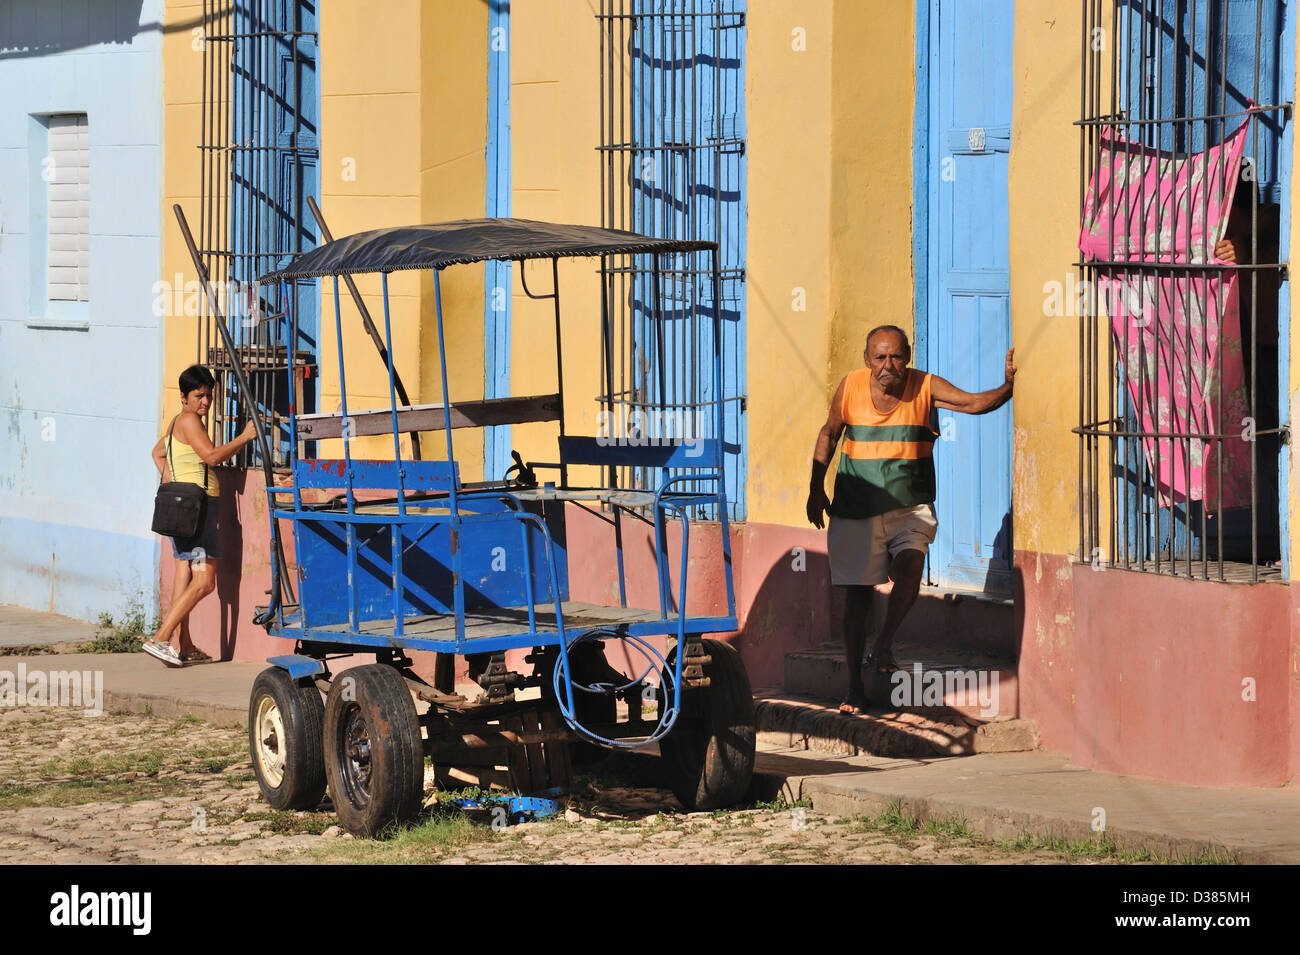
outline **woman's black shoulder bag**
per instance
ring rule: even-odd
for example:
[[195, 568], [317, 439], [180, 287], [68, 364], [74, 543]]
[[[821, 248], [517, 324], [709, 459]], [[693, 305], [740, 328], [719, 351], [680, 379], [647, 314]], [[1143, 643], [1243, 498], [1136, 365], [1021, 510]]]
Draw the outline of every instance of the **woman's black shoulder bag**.
[[[186, 539], [196, 537], [203, 524], [207, 502], [207, 466], [204, 462], [204, 485], [200, 486], [190, 482], [172, 481], [160, 484], [156, 495], [152, 526], [154, 532], [164, 536]], [[174, 478], [175, 472], [171, 457], [171, 440], [176, 418], [172, 420], [167, 436], [168, 465]]]

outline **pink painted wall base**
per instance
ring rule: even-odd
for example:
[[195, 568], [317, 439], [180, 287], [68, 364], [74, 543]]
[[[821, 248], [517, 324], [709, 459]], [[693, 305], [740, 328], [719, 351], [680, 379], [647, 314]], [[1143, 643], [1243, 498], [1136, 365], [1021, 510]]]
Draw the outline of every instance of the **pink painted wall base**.
[[1081, 767], [1209, 786], [1283, 785], [1297, 773], [1295, 742], [1299, 717], [1292, 665], [1297, 655], [1293, 603], [1290, 586], [1210, 583], [1076, 564], [1067, 556], [1017, 553], [1017, 584], [1022, 608], [1020, 678], [1022, 714], [1037, 721], [1044, 747], [1064, 751]]

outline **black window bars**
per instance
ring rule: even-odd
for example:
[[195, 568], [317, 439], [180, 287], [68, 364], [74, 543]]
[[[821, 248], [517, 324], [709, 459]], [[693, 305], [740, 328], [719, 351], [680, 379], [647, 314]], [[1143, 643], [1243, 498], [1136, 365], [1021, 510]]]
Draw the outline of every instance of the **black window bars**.
[[[197, 361], [212, 368], [222, 389], [221, 399], [213, 402], [209, 425], [215, 443], [227, 442], [242, 426], [241, 397], [253, 400], [271, 427], [273, 466], [286, 463], [289, 442], [288, 387], [298, 387], [298, 411], [314, 410], [315, 389], [305, 386], [305, 377], [318, 324], [314, 279], [293, 285], [301, 340], [294, 348], [291, 375], [285, 303], [274, 300], [278, 290], [258, 286], [255, 280], [317, 244], [315, 221], [309, 215], [305, 200], [318, 190], [317, 62], [316, 4], [310, 0], [204, 0], [203, 13], [200, 143], [201, 172], [197, 243], [233, 341], [236, 356], [228, 355], [205, 295], [186, 296], [198, 309]], [[256, 442], [228, 461], [230, 466], [245, 467], [260, 463]], [[236, 395], [235, 357], [242, 366], [252, 395]]]
[[1279, 456], [1288, 436], [1281, 409], [1278, 294], [1287, 267], [1280, 259], [1280, 212], [1290, 186], [1280, 178], [1282, 134], [1291, 114], [1290, 90], [1281, 90], [1282, 4], [1275, 0], [1082, 0], [1079, 210], [1081, 227], [1077, 301], [1080, 367], [1078, 488], [1079, 559], [1101, 569], [1113, 567], [1206, 580], [1249, 582], [1281, 580]]
[[[744, 520], [745, 436], [745, 181], [744, 82], [745, 0], [602, 0], [599, 6], [601, 225], [662, 238], [718, 242], [722, 301], [715, 302], [707, 253], [608, 256], [601, 260], [602, 294], [609, 337], [602, 341], [601, 427], [621, 437], [631, 430], [658, 442], [715, 437], [711, 408], [719, 383], [724, 389], [725, 471], [730, 520]], [[711, 316], [721, 308], [723, 383], [712, 381], [712, 321], [691, 322], [692, 314]], [[617, 478], [620, 487], [656, 488], [664, 476], [658, 469], [623, 468]], [[701, 507], [695, 517], [716, 520], [711, 508]]]

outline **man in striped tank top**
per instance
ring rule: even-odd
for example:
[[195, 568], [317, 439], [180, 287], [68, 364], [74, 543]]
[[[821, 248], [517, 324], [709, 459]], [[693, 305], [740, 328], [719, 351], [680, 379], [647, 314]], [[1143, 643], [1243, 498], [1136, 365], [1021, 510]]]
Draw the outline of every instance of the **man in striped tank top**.
[[[850, 686], [840, 712], [862, 713], [870, 703], [861, 676], [862, 656], [875, 585], [892, 579], [885, 620], [867, 660], [871, 673], [888, 673], [897, 668], [892, 652], [893, 637], [918, 596], [926, 553], [937, 532], [933, 443], [938, 434], [936, 408], [981, 415], [1000, 407], [1011, 398], [1015, 373], [1014, 348], [1006, 354], [1004, 384], [987, 392], [967, 393], [938, 376], [908, 367], [912, 351], [905, 332], [894, 325], [881, 325], [869, 333], [864, 354], [865, 368], [850, 373], [839, 384], [814, 449], [807, 516], [819, 530], [824, 524], [824, 512], [830, 515], [827, 543], [833, 585], [846, 588], [844, 633]], [[845, 436], [831, 504], [825, 493], [824, 476], [841, 435]]]

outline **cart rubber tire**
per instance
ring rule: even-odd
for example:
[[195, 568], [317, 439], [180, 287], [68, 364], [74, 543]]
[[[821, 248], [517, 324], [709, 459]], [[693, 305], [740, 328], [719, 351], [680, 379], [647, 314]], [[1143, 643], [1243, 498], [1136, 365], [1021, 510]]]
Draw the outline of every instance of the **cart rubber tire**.
[[420, 723], [407, 683], [392, 666], [371, 664], [347, 670], [335, 679], [325, 702], [324, 729], [325, 769], [335, 810], [344, 829], [356, 836], [370, 837], [392, 825], [412, 821], [420, 811], [423, 796], [424, 760]]
[[263, 797], [272, 808], [278, 810], [311, 810], [320, 805], [326, 789], [323, 742], [324, 705], [320, 693], [313, 683], [298, 684], [281, 668], [271, 667], [257, 675], [251, 692], [249, 710], [249, 742], [252, 765]]
[[687, 811], [707, 811], [734, 805], [743, 799], [750, 787], [755, 759], [756, 731], [752, 693], [748, 677], [738, 652], [727, 643], [708, 639], [700, 641], [713, 660], [703, 668], [711, 683], [708, 687], [684, 690], [682, 707], [674, 727], [660, 742], [660, 751], [669, 786]]

